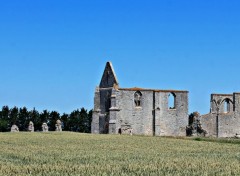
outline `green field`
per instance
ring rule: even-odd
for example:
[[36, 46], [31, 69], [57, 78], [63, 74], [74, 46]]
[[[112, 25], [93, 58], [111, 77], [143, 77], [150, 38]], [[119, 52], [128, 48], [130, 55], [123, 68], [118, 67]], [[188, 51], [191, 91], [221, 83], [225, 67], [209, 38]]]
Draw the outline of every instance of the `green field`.
[[226, 139], [222, 142], [204, 141], [185, 139], [163, 138], [157, 137], [108, 135], [96, 135], [65, 132], [66, 133], [0, 133], [0, 175], [55, 175], [123, 175], [192, 175], [240, 175], [240, 142], [236, 140], [229, 144]]

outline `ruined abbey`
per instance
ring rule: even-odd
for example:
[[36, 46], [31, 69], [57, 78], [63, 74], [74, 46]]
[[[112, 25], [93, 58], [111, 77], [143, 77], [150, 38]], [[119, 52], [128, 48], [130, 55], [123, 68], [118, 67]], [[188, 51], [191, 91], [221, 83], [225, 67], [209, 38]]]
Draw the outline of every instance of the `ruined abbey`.
[[206, 130], [208, 136], [223, 137], [231, 137], [238, 136], [239, 138], [240, 130], [240, 93], [234, 93], [232, 94], [213, 94], [212, 93], [210, 102], [211, 104], [210, 113], [205, 115], [200, 116], [200, 120], [202, 125], [202, 128]]
[[[121, 88], [118, 81], [111, 62], [107, 62], [100, 84], [95, 91], [93, 116], [92, 119], [92, 133], [101, 134], [116, 134], [120, 132], [124, 134], [150, 135], [157, 136], [187, 136], [187, 129], [191, 129], [193, 134], [198, 132], [200, 128], [205, 136], [222, 137], [233, 137], [240, 134], [240, 93], [235, 93], [230, 95], [220, 94], [211, 94], [211, 109], [209, 114], [203, 115], [199, 115], [191, 120], [189, 119], [188, 108], [188, 91], [182, 90], [145, 89], [136, 87], [132, 88]], [[196, 132], [194, 132], [194, 128], [196, 128]]]

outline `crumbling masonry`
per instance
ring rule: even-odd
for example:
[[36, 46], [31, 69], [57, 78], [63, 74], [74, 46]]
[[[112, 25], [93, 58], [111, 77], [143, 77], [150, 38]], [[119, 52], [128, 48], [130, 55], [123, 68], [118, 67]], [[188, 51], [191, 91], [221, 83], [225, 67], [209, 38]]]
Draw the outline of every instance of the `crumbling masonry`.
[[[117, 134], [120, 128], [123, 134], [129, 134], [131, 131], [133, 134], [144, 135], [169, 136], [186, 136], [186, 127], [188, 124], [188, 91], [170, 90], [161, 90], [136, 88], [120, 88], [118, 81], [111, 63], [107, 62], [100, 85], [96, 88], [95, 95], [93, 116], [92, 125], [92, 133], [103, 134]], [[170, 97], [173, 100], [170, 102]]]
[[218, 137], [239, 137], [240, 131], [240, 93], [234, 93], [232, 94], [212, 94], [210, 104], [211, 104], [210, 113], [202, 116], [201, 115], [200, 119], [202, 126], [207, 132], [207, 136]]
[[188, 91], [174, 90], [167, 90], [145, 89], [135, 87], [133, 88], [121, 88], [119, 84], [112, 65], [110, 62], [107, 62], [99, 87], [96, 88], [94, 102], [94, 107], [92, 121], [92, 133], [101, 134], [116, 134], [120, 131], [124, 134], [151, 135], [156, 136], [185, 136], [190, 129], [192, 133], [200, 131], [204, 136], [223, 137], [230, 137], [239, 136], [240, 132], [240, 93], [235, 93], [230, 95], [220, 94], [211, 94], [211, 108], [210, 113], [202, 116], [199, 114], [195, 121], [189, 126], [188, 111]]

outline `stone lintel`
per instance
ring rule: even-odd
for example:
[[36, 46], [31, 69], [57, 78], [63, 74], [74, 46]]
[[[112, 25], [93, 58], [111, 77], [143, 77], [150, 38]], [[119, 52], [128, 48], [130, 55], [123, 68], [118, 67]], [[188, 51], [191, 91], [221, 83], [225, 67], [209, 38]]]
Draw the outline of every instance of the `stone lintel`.
[[112, 107], [108, 110], [113, 111], [120, 111], [120, 109], [116, 107]]
[[110, 119], [109, 124], [116, 124], [116, 120], [111, 120]]

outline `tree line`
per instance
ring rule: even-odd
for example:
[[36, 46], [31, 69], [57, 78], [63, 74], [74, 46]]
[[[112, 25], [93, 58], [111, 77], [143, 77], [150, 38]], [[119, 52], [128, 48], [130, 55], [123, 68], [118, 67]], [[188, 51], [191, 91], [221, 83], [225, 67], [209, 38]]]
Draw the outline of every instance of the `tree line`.
[[63, 131], [69, 131], [86, 133], [90, 133], [91, 131], [92, 110], [88, 111], [87, 110], [83, 108], [75, 110], [69, 114], [63, 113], [65, 114], [59, 115], [61, 114], [56, 111], [52, 111], [44, 110], [42, 112], [38, 112], [35, 108], [31, 110], [29, 110], [25, 107], [22, 108], [14, 107], [10, 109], [8, 106], [3, 106], [1, 111], [0, 112], [0, 132], [9, 132], [11, 128], [12, 125], [17, 125], [19, 129], [19, 131], [27, 131], [29, 123], [31, 120], [34, 124], [35, 131], [42, 131], [42, 125], [43, 123], [47, 123], [49, 128], [49, 131], [55, 131], [55, 126], [56, 122], [58, 119], [62, 121], [62, 127]]

